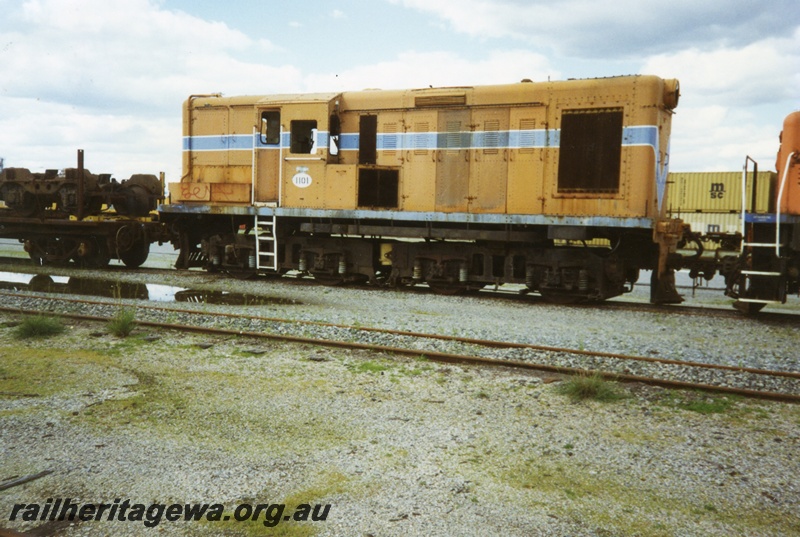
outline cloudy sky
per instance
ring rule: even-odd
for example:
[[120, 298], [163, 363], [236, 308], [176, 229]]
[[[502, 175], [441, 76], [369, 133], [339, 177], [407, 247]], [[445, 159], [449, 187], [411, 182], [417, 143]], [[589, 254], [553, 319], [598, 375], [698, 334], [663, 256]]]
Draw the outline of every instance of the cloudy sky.
[[131, 174], [166, 172], [170, 182], [180, 177], [181, 104], [188, 94], [218, 92], [228, 95], [489, 84], [533, 80], [598, 77], [641, 73], [681, 79], [682, 97], [673, 122], [671, 170], [676, 171], [740, 170], [746, 154], [758, 159], [762, 169], [773, 169], [778, 137], [784, 116], [800, 107], [800, 3], [795, 0], [563, 0], [307, 0], [292, 2], [284, 0], [0, 0], [0, 155], [7, 165], [37, 170], [75, 166], [77, 148], [86, 150], [86, 168], [124, 178]]

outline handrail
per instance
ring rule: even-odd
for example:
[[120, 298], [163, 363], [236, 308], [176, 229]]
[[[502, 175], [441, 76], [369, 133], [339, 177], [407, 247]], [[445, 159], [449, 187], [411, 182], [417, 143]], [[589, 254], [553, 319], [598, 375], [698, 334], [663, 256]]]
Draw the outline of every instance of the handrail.
[[256, 126], [254, 124], [253, 131], [253, 146], [251, 160], [251, 205], [255, 205], [255, 194], [257, 178], [257, 167], [256, 148], [257, 144], [256, 142], [259, 132]]
[[[754, 164], [754, 173], [757, 173], [757, 162], [748, 155], [745, 160], [742, 176], [742, 186], [741, 190], [742, 194], [741, 213], [740, 217], [741, 219], [741, 233], [742, 237], [740, 249], [740, 253], [744, 253], [746, 245], [746, 239], [747, 235], [746, 230], [747, 191], [746, 186], [746, 182], [748, 170], [748, 163], [751, 162]], [[755, 199], [756, 193], [754, 190], [753, 195]]]
[[187, 98], [186, 103], [185, 112], [187, 116], [184, 120], [189, 122], [186, 125], [188, 131], [186, 135], [188, 138], [188, 149], [184, 152], [188, 153], [188, 161], [186, 173], [181, 177], [180, 182], [184, 182], [188, 177], [191, 181], [193, 166], [193, 161], [192, 156], [193, 150], [192, 143], [194, 130], [193, 129], [194, 122], [191, 116], [192, 104], [195, 99], [202, 98], [219, 98], [223, 95], [220, 93], [215, 93], [213, 94], [192, 94]]
[[790, 167], [790, 162], [796, 152], [792, 151], [787, 157], [782, 176], [777, 197], [776, 218], [776, 256], [780, 258], [780, 226], [781, 206], [784, 190]]

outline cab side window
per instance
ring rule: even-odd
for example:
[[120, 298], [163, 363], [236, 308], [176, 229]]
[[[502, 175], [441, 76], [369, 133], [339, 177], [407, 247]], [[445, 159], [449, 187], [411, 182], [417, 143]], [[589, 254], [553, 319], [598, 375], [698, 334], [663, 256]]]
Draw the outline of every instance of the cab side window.
[[260, 140], [263, 145], [280, 145], [280, 132], [281, 128], [280, 123], [280, 111], [266, 111], [261, 114]]
[[307, 154], [316, 152], [317, 124], [317, 120], [293, 120], [291, 123], [291, 138], [290, 153], [303, 153]]

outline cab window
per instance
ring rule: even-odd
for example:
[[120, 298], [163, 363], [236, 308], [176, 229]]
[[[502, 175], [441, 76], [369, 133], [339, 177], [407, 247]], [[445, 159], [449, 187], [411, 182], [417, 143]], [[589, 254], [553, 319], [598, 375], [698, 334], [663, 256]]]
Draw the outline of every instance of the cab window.
[[266, 111], [261, 114], [260, 140], [263, 145], [280, 145], [280, 132], [281, 128], [280, 123], [280, 111]]
[[317, 120], [293, 120], [291, 123], [291, 141], [290, 149], [291, 153], [312, 153], [316, 152]]

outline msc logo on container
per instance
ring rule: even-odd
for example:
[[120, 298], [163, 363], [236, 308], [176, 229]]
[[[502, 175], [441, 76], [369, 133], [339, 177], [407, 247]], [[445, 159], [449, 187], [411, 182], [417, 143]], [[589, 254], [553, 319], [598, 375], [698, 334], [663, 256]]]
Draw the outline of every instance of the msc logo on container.
[[711, 199], [723, 199], [725, 192], [725, 183], [711, 183], [710, 190], [710, 195]]

